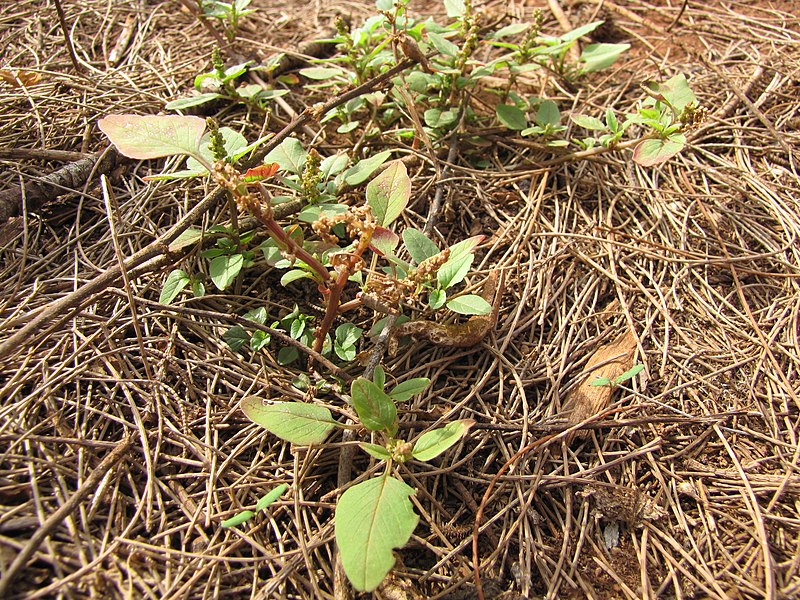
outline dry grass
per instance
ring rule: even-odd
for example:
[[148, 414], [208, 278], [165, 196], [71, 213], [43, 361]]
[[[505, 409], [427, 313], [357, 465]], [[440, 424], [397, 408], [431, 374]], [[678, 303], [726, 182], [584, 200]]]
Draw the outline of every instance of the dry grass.
[[[466, 143], [452, 167], [439, 233], [450, 242], [481, 231], [490, 234], [473, 281], [490, 269], [505, 269], [507, 288], [497, 330], [477, 352], [418, 347], [385, 364], [391, 377], [428, 376], [435, 384], [407, 407], [404, 431], [413, 436], [436, 419], [475, 418], [472, 435], [436, 465], [414, 465], [406, 471], [422, 519], [393, 580], [410, 597], [471, 597], [470, 530], [486, 485], [517, 450], [562, 428], [561, 408], [595, 350], [630, 330], [646, 372], [612, 398], [612, 409], [567, 446], [558, 436], [523, 457], [495, 488], [487, 507], [480, 547], [483, 579], [489, 596], [568, 598], [787, 598], [800, 596], [800, 471], [798, 372], [800, 365], [800, 186], [794, 154], [800, 150], [800, 26], [797, 18], [768, 2], [690, 3], [670, 37], [662, 29], [676, 18], [681, 3], [627, 1], [600, 9], [614, 24], [608, 35], [635, 43], [621, 66], [591, 80], [577, 97], [547, 86], [548, 93], [580, 112], [630, 108], [639, 96], [638, 82], [684, 71], [710, 115], [685, 152], [659, 169], [638, 168], [625, 152], [543, 168], [550, 155], [506, 135], [480, 151], [491, 166], [474, 171]], [[249, 272], [235, 291], [166, 307], [153, 304], [171, 264], [161, 260], [86, 298], [56, 329], [43, 329], [0, 361], [0, 573], [26, 546], [35, 551], [11, 588], [13, 597], [330, 598], [333, 592], [333, 526], [340, 447], [294, 449], [248, 424], [236, 406], [244, 395], [303, 397], [290, 381], [299, 371], [277, 366], [272, 351], [246, 356], [232, 353], [219, 336], [232, 322], [223, 316], [266, 305], [272, 317], [284, 314], [298, 298], [279, 286], [275, 273]], [[17, 1], [0, 16], [1, 67], [33, 69], [42, 81], [24, 88], [1, 84], [0, 121], [4, 189], [25, 184], [62, 166], [44, 149], [88, 153], [103, 148], [94, 121], [112, 112], [157, 113], [207, 67], [213, 40], [179, 3], [109, 2], [63, 3], [85, 75], [74, 74], [51, 2]], [[147, 183], [141, 178], [162, 165], [131, 164], [112, 174], [118, 209], [110, 213], [97, 186], [71, 191], [40, 211], [0, 226], [0, 342], [52, 303], [150, 243], [206, 195], [201, 183]], [[259, 1], [232, 53], [260, 59], [326, 31], [334, 12], [311, 2], [277, 9]], [[222, 530], [218, 524], [284, 481], [293, 491], [269, 512], [241, 529]], [[405, 224], [421, 227], [435, 188], [434, 169], [427, 162], [414, 173], [415, 191]], [[260, 115], [228, 110], [223, 121], [254, 139], [264, 123]], [[133, 39], [117, 65], [107, 60], [129, 15], [136, 17]], [[589, 20], [599, 6], [592, 2], [564, 8], [575, 25]], [[298, 87], [287, 98], [295, 112], [317, 100]], [[339, 5], [357, 21], [371, 12], [371, 1]], [[206, 226], [226, 220], [224, 205], [202, 217]], [[130, 436], [115, 466], [101, 460]], [[533, 10], [512, 2], [501, 7], [521, 16]], [[366, 457], [356, 455], [354, 477], [369, 467]], [[180, 264], [197, 271], [204, 263], [190, 256]], [[180, 306], [221, 313], [214, 320]], [[336, 139], [321, 137], [319, 149], [329, 152]], [[342, 406], [332, 394], [321, 400]]]

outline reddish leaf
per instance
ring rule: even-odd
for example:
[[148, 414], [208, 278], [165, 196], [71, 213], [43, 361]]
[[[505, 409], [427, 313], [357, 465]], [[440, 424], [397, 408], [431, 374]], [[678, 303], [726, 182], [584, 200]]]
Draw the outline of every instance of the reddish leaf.
[[370, 247], [370, 249], [382, 256], [393, 253], [399, 242], [399, 237], [393, 232], [385, 227], [377, 226], [372, 236]]
[[129, 158], [144, 160], [176, 155], [199, 155], [200, 140], [206, 128], [205, 120], [199, 117], [170, 115], [166, 116], [143, 116], [124, 114], [122, 115], [112, 115], [98, 120], [98, 126], [108, 137], [120, 153]]
[[249, 169], [244, 175], [244, 181], [247, 183], [258, 182], [272, 177], [278, 171], [280, 167], [278, 163], [270, 163]]

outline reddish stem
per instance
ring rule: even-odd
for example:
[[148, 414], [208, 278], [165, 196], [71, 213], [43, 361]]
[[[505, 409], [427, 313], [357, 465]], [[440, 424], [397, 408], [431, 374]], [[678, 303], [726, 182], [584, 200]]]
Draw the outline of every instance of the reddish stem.
[[340, 297], [351, 273], [349, 265], [343, 266], [332, 286], [328, 288], [326, 310], [322, 323], [316, 328], [313, 351], [321, 353], [325, 337], [332, 326], [334, 320], [338, 313]]
[[326, 282], [330, 280], [330, 272], [316, 258], [294, 241], [275, 220], [270, 218], [262, 221], [270, 236], [277, 242], [284, 247], [289, 254], [305, 262], [322, 280]]

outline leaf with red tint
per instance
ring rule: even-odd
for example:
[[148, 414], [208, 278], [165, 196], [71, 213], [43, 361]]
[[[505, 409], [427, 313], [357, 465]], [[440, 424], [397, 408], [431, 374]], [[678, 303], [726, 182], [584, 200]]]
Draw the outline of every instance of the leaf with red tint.
[[244, 181], [247, 183], [252, 183], [261, 181], [272, 177], [280, 168], [278, 163], [270, 163], [249, 169], [244, 175]]
[[377, 226], [371, 238], [370, 248], [382, 256], [392, 255], [399, 242], [399, 236], [385, 227]]
[[124, 114], [120, 115], [110, 115], [97, 121], [99, 128], [110, 140], [121, 154], [129, 158], [144, 160], [176, 155], [187, 155], [196, 156], [200, 155], [200, 141], [206, 127], [205, 120], [199, 117], [170, 115], [162, 116], [151, 115], [145, 116]]

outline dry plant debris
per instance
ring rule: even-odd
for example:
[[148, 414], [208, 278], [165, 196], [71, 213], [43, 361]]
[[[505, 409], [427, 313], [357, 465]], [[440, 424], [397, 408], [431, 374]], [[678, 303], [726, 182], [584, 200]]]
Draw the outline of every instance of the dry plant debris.
[[[567, 397], [564, 406], [564, 414], [566, 422], [571, 426], [579, 424], [604, 411], [609, 405], [613, 390], [612, 385], [595, 385], [599, 379], [604, 378], [612, 381], [633, 367], [633, 360], [637, 342], [631, 331], [622, 334], [615, 340], [598, 348], [590, 357], [584, 370], [588, 374], [576, 389], [571, 391]], [[581, 437], [585, 437], [586, 431], [580, 431], [576, 434]]]
[[[694, 3], [622, 0], [560, 3], [573, 26], [599, 16], [608, 24], [596, 35], [634, 45], [615, 68], [589, 80], [579, 94], [563, 88], [562, 99], [585, 111], [631, 104], [638, 82], [683, 70], [710, 113], [684, 153], [659, 168], [641, 168], [623, 151], [580, 161], [554, 161], [550, 151], [486, 131], [486, 169], [474, 169], [460, 152], [448, 162], [441, 237], [452, 242], [482, 232], [492, 234], [479, 268], [506, 272], [506, 290], [496, 328], [479, 350], [456, 351], [425, 347], [399, 354], [386, 365], [388, 374], [432, 378], [431, 392], [406, 407], [424, 424], [440, 417], [478, 422], [460, 449], [413, 477], [421, 523], [383, 597], [472, 598], [469, 531], [484, 488], [509, 457], [532, 441], [562, 431], [567, 393], [586, 376], [588, 356], [604, 343], [608, 331], [632, 331], [648, 376], [616, 390], [611, 413], [598, 415], [570, 445], [559, 434], [520, 461], [491, 494], [480, 550], [484, 588], [500, 597], [597, 598], [791, 598], [800, 596], [800, 389], [800, 178], [796, 169], [800, 144], [800, 25], [795, 4], [786, 0]], [[267, 352], [247, 360], [220, 341], [226, 317], [265, 303], [280, 315], [296, 300], [266, 275], [232, 293], [169, 309], [156, 304], [161, 282], [183, 252], [145, 262], [70, 306], [57, 328], [42, 328], [0, 359], [0, 570], [7, 598], [333, 598], [333, 501], [337, 495], [337, 448], [292, 449], [245, 422], [237, 402], [255, 391], [300, 399], [292, 370], [279, 367]], [[82, 74], [73, 71], [52, 3], [24, 0], [5, 6], [0, 19], [0, 187], [24, 191], [70, 162], [104, 149], [95, 121], [122, 109], [156, 115], [206, 69], [215, 39], [179, 2], [62, 2]], [[109, 174], [119, 207], [109, 216], [95, 176], [0, 226], [0, 343], [57, 301], [144, 248], [200, 203], [208, 191], [198, 181], [172, 186], [143, 180], [157, 165], [131, 163]], [[325, 8], [324, 3], [255, 1], [229, 54], [261, 60], [327, 34], [339, 10], [356, 24], [375, 11], [367, 0]], [[421, 228], [444, 162], [427, 155], [415, 164], [411, 224]], [[281, 482], [293, 491], [245, 529], [220, 529], [219, 524]], [[633, 495], [633, 513], [619, 525], [619, 544], [609, 549], [602, 525], [620, 497]], [[324, 98], [298, 85], [274, 116], [279, 124]], [[489, 14], [522, 18], [555, 2], [489, 2]], [[257, 137], [265, 123], [242, 109], [225, 114], [225, 124]], [[200, 217], [207, 227], [227, 219], [221, 204]], [[343, 140], [321, 134], [320, 150], [334, 150]], [[558, 32], [559, 22], [546, 12], [545, 26]]]

